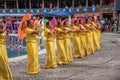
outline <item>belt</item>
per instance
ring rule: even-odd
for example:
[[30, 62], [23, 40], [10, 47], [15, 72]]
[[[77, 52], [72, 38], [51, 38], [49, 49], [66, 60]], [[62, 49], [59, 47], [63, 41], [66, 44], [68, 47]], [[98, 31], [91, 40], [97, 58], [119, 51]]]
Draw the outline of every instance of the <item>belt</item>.
[[72, 38], [65, 37], [65, 38], [70, 39]]
[[26, 41], [27, 43], [32, 42], [33, 43], [37, 43], [37, 41]]
[[64, 38], [57, 38], [57, 40], [64, 40]]
[[80, 37], [77, 35], [72, 35], [75, 36]]
[[46, 42], [54, 42], [54, 40], [46, 40]]

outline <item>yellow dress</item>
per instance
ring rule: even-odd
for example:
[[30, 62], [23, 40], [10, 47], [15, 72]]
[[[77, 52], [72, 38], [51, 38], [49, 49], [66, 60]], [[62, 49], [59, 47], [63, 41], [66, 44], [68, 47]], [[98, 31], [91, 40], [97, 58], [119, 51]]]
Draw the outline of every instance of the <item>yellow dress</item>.
[[[98, 28], [96, 31], [96, 33], [98, 37], [98, 41], [99, 49], [101, 48], [101, 32]], [[101, 25], [99, 24], [101, 23], [97, 23], [97, 26]]]
[[58, 53], [58, 64], [67, 64], [68, 62], [67, 56], [65, 51], [64, 40], [63, 36], [62, 32], [61, 34], [62, 30], [61, 28], [56, 28], [56, 42]]
[[86, 24], [85, 26], [88, 31], [86, 34], [87, 42], [87, 55], [92, 54], [94, 54], [94, 50], [93, 37], [93, 33], [91, 29], [90, 31], [90, 24]]
[[[80, 39], [81, 43], [81, 46], [80, 44], [82, 54], [85, 56], [87, 55], [87, 43], [86, 32], [79, 32]], [[85, 28], [81, 23], [80, 26], [81, 30], [87, 30]]]
[[[65, 34], [64, 35], [64, 40], [65, 44], [63, 45], [65, 45], [65, 49], [68, 61], [70, 62], [73, 61], [72, 51], [72, 47], [71, 42], [70, 32], [69, 32]], [[66, 27], [65, 28], [64, 27], [65, 31], [69, 31], [70, 29]]]
[[5, 44], [6, 37], [5, 33], [0, 33], [0, 80], [13, 80], [12, 77], [12, 76], [9, 65], [8, 60], [8, 58], [6, 48], [6, 42]]
[[30, 28], [28, 28], [26, 29], [26, 33], [27, 45], [26, 43], [27, 48], [28, 62], [27, 70], [27, 74], [35, 74], [39, 72], [40, 70], [39, 60], [38, 51], [38, 44], [36, 38], [36, 34], [32, 34], [30, 33], [34, 31], [34, 30]]
[[47, 28], [45, 29], [45, 33], [44, 33], [46, 37], [46, 44], [47, 56], [45, 64], [45, 68], [53, 68], [57, 67], [56, 58], [56, 56], [54, 44], [54, 34], [47, 34], [51, 31]]
[[[100, 49], [99, 40], [99, 33], [98, 29], [94, 28], [93, 33], [94, 46], [95, 51], [96, 50], [99, 50]], [[95, 22], [92, 22], [92, 25], [97, 26]]]
[[[81, 43], [79, 35], [79, 32], [73, 32], [73, 40], [74, 48], [73, 46], [74, 50], [73, 56], [76, 58], [82, 58], [84, 56], [81, 51], [81, 46], [80, 48]], [[74, 25], [73, 28], [73, 30], [79, 30], [79, 27]]]
[[97, 30], [98, 37], [99, 39], [98, 40], [100, 48], [101, 48], [101, 32], [98, 28]]

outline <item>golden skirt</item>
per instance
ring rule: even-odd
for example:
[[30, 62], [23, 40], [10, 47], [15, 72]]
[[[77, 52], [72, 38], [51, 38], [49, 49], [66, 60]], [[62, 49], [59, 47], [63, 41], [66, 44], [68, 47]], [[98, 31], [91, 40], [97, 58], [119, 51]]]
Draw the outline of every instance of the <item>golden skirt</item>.
[[46, 42], [46, 44], [47, 56], [45, 64], [45, 68], [53, 68], [57, 67], [56, 58], [56, 54], [55, 50], [54, 43], [53, 41], [50, 41]]
[[83, 55], [86, 56], [87, 54], [87, 41], [86, 34], [82, 34], [79, 36], [81, 36], [80, 40], [81, 38], [81, 47], [82, 51], [81, 49]]
[[12, 76], [9, 65], [8, 60], [6, 48], [6, 45], [4, 44], [0, 44], [0, 80], [13, 80], [12, 77]]
[[100, 49], [100, 45], [99, 42], [100, 44], [99, 39], [99, 35], [97, 31], [93, 31], [93, 36], [94, 44], [94, 48], [95, 50], [99, 50]]
[[34, 74], [39, 73], [40, 69], [39, 59], [38, 52], [38, 43], [36, 42], [28, 42], [27, 45], [27, 50], [28, 60], [27, 73], [28, 74]]
[[94, 47], [93, 36], [93, 32], [89, 32], [86, 34], [87, 42], [87, 54], [89, 55], [90, 54], [94, 54]]
[[82, 58], [83, 57], [83, 53], [82, 55], [81, 50], [80, 43], [81, 45], [80, 37], [78, 36], [73, 36], [74, 51], [73, 56], [76, 58]]
[[63, 45], [65, 45], [65, 49], [68, 61], [69, 62], [73, 61], [72, 50], [71, 39], [67, 38], [63, 39], [65, 40], [65, 44]]
[[68, 62], [67, 56], [65, 51], [64, 40], [58, 40], [56, 41], [58, 53], [58, 64], [67, 64]]
[[98, 40], [98, 42], [101, 48], [101, 34], [100, 30], [97, 30]]

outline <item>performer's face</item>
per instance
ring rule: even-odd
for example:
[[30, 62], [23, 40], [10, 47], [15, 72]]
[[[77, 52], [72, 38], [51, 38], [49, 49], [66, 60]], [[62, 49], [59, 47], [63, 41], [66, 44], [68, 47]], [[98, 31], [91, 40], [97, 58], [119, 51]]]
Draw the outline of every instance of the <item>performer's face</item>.
[[78, 21], [77, 22], [76, 20], [75, 25], [78, 26]]
[[88, 22], [91, 22], [91, 19], [89, 18]]
[[63, 27], [61, 25], [61, 22], [58, 26], [59, 28]]
[[34, 27], [33, 21], [31, 19], [29, 26], [30, 24], [30, 27]]
[[68, 26], [68, 23], [67, 23], [63, 26], [66, 27]]
[[50, 26], [50, 22], [47, 24], [47, 28], [52, 28]]

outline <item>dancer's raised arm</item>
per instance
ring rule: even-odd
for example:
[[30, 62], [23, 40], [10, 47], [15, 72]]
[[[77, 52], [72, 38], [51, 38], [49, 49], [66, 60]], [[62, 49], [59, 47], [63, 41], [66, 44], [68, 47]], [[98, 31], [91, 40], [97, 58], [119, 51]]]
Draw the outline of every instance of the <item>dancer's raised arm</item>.
[[1, 22], [0, 27], [0, 33], [4, 33], [6, 30], [7, 26], [9, 22], [6, 22], [4, 26], [2, 19], [1, 21], [0, 19], [0, 24]]

